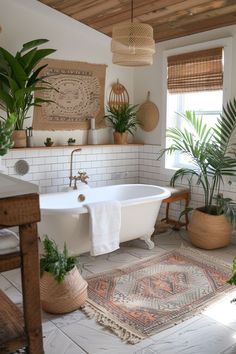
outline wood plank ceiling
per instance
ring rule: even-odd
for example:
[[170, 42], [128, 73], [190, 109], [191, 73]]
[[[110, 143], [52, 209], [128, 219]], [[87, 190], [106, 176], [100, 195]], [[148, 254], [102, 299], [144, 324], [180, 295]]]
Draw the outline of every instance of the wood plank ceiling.
[[[148, 23], [153, 27], [155, 43], [200, 32], [229, 25], [236, 24], [236, 0], [140, 0], [133, 0], [133, 5], [134, 21]], [[109, 36], [112, 34], [112, 26], [118, 23], [130, 21], [131, 13], [131, 0], [38, 0], [41, 2]]]

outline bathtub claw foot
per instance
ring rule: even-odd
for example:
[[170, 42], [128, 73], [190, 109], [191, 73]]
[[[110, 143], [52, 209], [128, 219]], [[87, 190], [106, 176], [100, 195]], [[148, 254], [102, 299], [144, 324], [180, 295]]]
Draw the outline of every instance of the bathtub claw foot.
[[151, 240], [151, 237], [154, 230], [148, 235], [146, 235], [140, 238], [142, 240], [145, 242], [149, 250], [153, 249], [155, 246], [154, 242]]

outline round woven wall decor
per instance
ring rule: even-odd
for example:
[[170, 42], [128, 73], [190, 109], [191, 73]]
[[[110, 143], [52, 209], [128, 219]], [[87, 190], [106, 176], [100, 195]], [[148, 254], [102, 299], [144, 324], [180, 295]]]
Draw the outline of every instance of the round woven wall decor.
[[150, 101], [150, 93], [148, 90], [147, 100], [142, 104], [140, 106], [137, 113], [138, 118], [141, 123], [141, 129], [147, 132], [149, 132], [155, 129], [158, 124], [159, 120], [159, 112], [158, 108], [154, 103]]

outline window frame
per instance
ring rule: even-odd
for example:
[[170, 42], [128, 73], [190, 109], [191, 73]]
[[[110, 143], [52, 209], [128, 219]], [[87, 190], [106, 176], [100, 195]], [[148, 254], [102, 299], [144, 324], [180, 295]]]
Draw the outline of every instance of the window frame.
[[[172, 49], [166, 50], [163, 53], [162, 81], [163, 93], [162, 101], [163, 113], [163, 127], [162, 134], [161, 138], [162, 148], [166, 148], [167, 144], [166, 134], [167, 124], [167, 69], [168, 71], [167, 62], [167, 58], [170, 56], [212, 48], [219, 47], [219, 46], [223, 47], [224, 53], [224, 64], [223, 87], [223, 105], [225, 106], [231, 96], [231, 87], [232, 79], [231, 81], [232, 63], [232, 37], [228, 37], [195, 44], [178, 47]], [[166, 167], [166, 157], [161, 160], [161, 168], [168, 173], [173, 173], [173, 171], [181, 167]], [[172, 161], [176, 160], [171, 156]], [[188, 166], [191, 167], [191, 165]]]

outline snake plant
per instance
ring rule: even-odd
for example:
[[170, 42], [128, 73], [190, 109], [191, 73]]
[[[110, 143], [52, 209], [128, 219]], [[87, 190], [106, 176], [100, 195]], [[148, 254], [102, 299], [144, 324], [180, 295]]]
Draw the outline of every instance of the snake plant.
[[174, 185], [178, 179], [187, 178], [190, 184], [196, 179], [196, 184], [202, 186], [204, 194], [204, 207], [200, 209], [208, 214], [215, 215], [225, 214], [234, 224], [236, 220], [236, 204], [229, 198], [224, 198], [221, 192], [221, 188], [224, 176], [236, 176], [236, 172], [235, 143], [233, 143], [233, 137], [236, 132], [236, 100], [234, 99], [228, 102], [216, 124], [215, 128], [209, 128], [203, 121], [202, 117], [197, 116], [194, 112], [187, 111], [185, 114], [180, 114], [181, 118], [187, 122], [188, 128], [181, 129], [175, 128], [171, 128], [167, 129], [167, 137], [171, 139], [171, 146], [162, 150], [158, 157], [159, 159], [164, 153], [172, 154], [177, 152], [183, 154], [191, 159], [192, 167], [178, 169], [171, 178], [171, 185]]
[[0, 107], [6, 111], [7, 117], [12, 113], [16, 114], [15, 130], [23, 129], [24, 120], [28, 117], [28, 110], [33, 106], [39, 106], [45, 102], [50, 102], [49, 100], [38, 98], [34, 96], [35, 91], [51, 89], [50, 84], [44, 80], [45, 76], [40, 76], [41, 72], [47, 65], [47, 64], [39, 66], [39, 63], [42, 59], [55, 52], [55, 49], [38, 49], [39, 46], [48, 42], [48, 39], [37, 39], [23, 44], [22, 48], [14, 55], [0, 46]]

